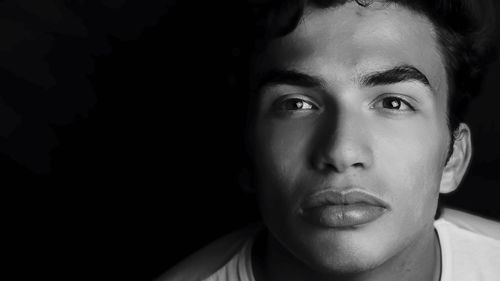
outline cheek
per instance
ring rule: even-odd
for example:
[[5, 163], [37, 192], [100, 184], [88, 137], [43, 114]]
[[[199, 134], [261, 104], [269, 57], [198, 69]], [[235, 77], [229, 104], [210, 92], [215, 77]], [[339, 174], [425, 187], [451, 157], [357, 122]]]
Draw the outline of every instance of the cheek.
[[437, 116], [430, 118], [426, 116], [415, 116], [406, 120], [396, 120], [389, 122], [374, 123], [370, 126], [375, 129], [373, 134], [377, 145], [374, 149], [375, 162], [383, 162], [384, 165], [389, 165], [397, 170], [404, 169], [398, 173], [409, 180], [415, 180], [414, 174], [420, 174], [424, 180], [437, 176], [442, 169], [447, 152], [448, 142], [448, 133], [446, 127], [445, 122], [437, 122]]
[[256, 137], [255, 176], [258, 200], [262, 214], [267, 225], [276, 230], [282, 228], [283, 224], [292, 224], [293, 216], [298, 207], [301, 195], [310, 182], [311, 169], [309, 161], [310, 157], [310, 151], [315, 129], [314, 120], [295, 120], [289, 121], [267, 119], [258, 124]]
[[296, 180], [304, 169], [306, 164], [308, 144], [309, 142], [309, 126], [299, 126], [293, 122], [276, 124], [279, 122], [272, 120], [266, 122], [262, 122], [258, 127], [256, 138], [256, 146], [255, 165], [258, 172], [257, 177], [260, 182], [265, 185], [277, 185], [283, 188], [291, 188]]
[[389, 130], [387, 126], [379, 130], [385, 130], [377, 141], [378, 145], [375, 151], [379, 166], [378, 173], [388, 175], [389, 182], [384, 184], [391, 187], [387, 192], [391, 194], [391, 200], [393, 204], [400, 211], [395, 213], [408, 222], [413, 221], [416, 225], [420, 221], [426, 221], [434, 215], [434, 209], [437, 201], [439, 188], [443, 167], [443, 158], [447, 150], [446, 137], [439, 127], [423, 122], [416, 122], [412, 124], [394, 126]]

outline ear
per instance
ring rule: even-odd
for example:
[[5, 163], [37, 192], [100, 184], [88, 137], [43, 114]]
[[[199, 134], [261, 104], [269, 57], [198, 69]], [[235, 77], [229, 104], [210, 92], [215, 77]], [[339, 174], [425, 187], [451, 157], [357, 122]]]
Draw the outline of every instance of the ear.
[[440, 193], [449, 193], [454, 191], [459, 185], [466, 172], [469, 165], [472, 153], [471, 132], [469, 127], [465, 123], [461, 123], [454, 133], [455, 139], [453, 146], [453, 152], [444, 168], [441, 180], [440, 189]]

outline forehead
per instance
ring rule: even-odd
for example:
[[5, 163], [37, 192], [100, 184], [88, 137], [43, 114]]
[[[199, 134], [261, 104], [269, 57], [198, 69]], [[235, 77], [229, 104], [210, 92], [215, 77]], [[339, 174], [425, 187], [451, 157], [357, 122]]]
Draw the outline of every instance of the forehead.
[[405, 64], [414, 66], [428, 77], [431, 86], [435, 91], [447, 93], [446, 72], [443, 59], [439, 49], [433, 24], [425, 17], [399, 5], [376, 2], [369, 7], [362, 7], [352, 2], [326, 9], [307, 8], [297, 28], [291, 33], [283, 37], [271, 41], [265, 53], [257, 63], [258, 72], [263, 73], [267, 70], [274, 68], [289, 68], [302, 70], [307, 72], [315, 71], [317, 75], [339, 81], [355, 77], [359, 74], [375, 71], [397, 65]]

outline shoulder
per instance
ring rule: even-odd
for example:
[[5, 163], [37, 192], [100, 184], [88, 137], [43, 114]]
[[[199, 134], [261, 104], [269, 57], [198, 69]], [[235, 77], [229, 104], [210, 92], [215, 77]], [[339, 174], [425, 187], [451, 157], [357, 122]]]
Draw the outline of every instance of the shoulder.
[[451, 280], [457, 281], [468, 280], [496, 280], [500, 274], [500, 245], [500, 223], [498, 222], [460, 211], [451, 209], [445, 209], [440, 219], [436, 220], [434, 224], [438, 234], [441, 248], [442, 262], [442, 280], [446, 281]]
[[444, 221], [448, 222], [465, 231], [471, 232], [481, 236], [488, 237], [492, 239], [496, 240], [500, 242], [500, 222], [488, 219], [475, 215], [465, 212], [454, 209], [448, 208], [444, 208], [441, 218]]
[[231, 233], [215, 241], [196, 252], [172, 268], [155, 281], [186, 281], [203, 280], [225, 265], [242, 248], [245, 243], [254, 236], [257, 231], [261, 228], [261, 224], [253, 224]]

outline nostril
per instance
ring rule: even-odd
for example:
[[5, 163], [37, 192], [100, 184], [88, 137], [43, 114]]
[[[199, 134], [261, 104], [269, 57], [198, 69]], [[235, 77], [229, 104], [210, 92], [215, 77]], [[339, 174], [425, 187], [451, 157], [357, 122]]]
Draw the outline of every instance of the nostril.
[[328, 172], [342, 173], [346, 170], [350, 168], [363, 169], [367, 167], [367, 164], [361, 161], [356, 161], [351, 164], [347, 164], [350, 162], [348, 161], [340, 161], [338, 157], [336, 161], [335, 158], [321, 158], [321, 160], [313, 161], [313, 167], [321, 171]]
[[364, 164], [359, 162], [357, 163], [355, 163], [351, 166], [360, 168], [364, 167]]
[[366, 130], [349, 130], [345, 129], [342, 135], [325, 136], [321, 135], [322, 139], [318, 139], [314, 146], [314, 150], [312, 150], [310, 154], [313, 166], [317, 170], [325, 172], [343, 173], [349, 169], [367, 169], [372, 165], [373, 157], [373, 152], [370, 143], [369, 135], [359, 133]]
[[331, 162], [323, 160], [316, 160], [315, 158], [316, 161], [313, 160], [311, 163], [314, 168], [320, 171], [327, 172], [332, 171], [337, 173], [339, 172], [335, 166]]

